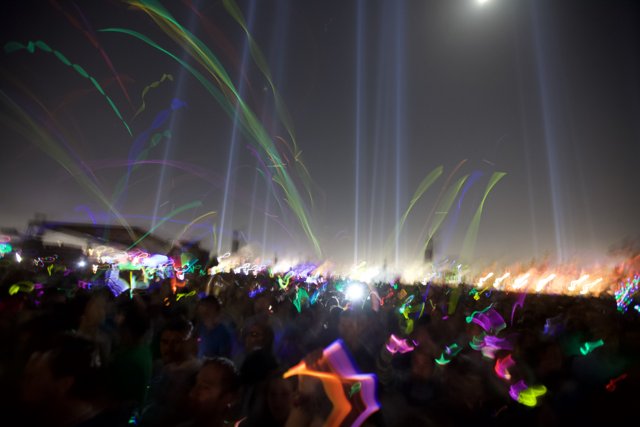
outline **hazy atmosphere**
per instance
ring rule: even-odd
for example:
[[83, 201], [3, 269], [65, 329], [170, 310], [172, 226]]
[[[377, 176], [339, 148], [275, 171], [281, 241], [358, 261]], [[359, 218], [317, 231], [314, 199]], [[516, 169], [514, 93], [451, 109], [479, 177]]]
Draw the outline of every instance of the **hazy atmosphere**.
[[1, 155], [0, 226], [22, 229], [37, 212], [52, 220], [136, 225], [172, 239], [189, 224], [184, 236], [219, 254], [230, 249], [233, 230], [263, 258], [289, 255], [354, 263], [364, 261], [395, 264], [422, 259], [427, 241], [433, 240], [436, 257], [452, 256], [479, 262], [511, 262], [548, 256], [555, 262], [604, 256], [611, 245], [639, 234], [636, 166], [640, 153], [640, 3], [633, 1], [530, 1], [520, 0], [364, 1], [288, 0], [220, 1], [144, 1], [152, 10], [117, 1], [23, 1], [4, 4], [0, 42]]

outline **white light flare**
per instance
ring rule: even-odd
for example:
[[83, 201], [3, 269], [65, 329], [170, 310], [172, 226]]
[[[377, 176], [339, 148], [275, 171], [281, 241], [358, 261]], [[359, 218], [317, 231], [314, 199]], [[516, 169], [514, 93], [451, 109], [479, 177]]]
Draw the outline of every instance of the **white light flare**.
[[513, 286], [511, 287], [514, 289], [519, 289], [523, 287], [527, 284], [530, 274], [531, 273], [527, 273], [523, 275], [518, 277], [514, 282]]
[[590, 283], [585, 284], [580, 292], [581, 295], [585, 295], [590, 291], [592, 287], [603, 281], [603, 279], [602, 278], [598, 278], [598, 279]]
[[493, 286], [496, 289], [501, 289], [501, 287], [500, 286], [503, 281], [510, 276], [510, 272], [506, 272], [506, 273], [499, 277], [495, 279]]
[[477, 286], [478, 288], [482, 288], [485, 282], [495, 274], [492, 271], [485, 276], [479, 279]]
[[364, 287], [361, 283], [352, 283], [347, 286], [345, 293], [345, 299], [353, 302], [362, 300], [365, 294]]
[[549, 284], [556, 276], [556, 274], [550, 274], [550, 275], [544, 278], [539, 280], [536, 286], [535, 291], [537, 293], [541, 292], [547, 284]]
[[575, 291], [576, 287], [580, 284], [586, 281], [589, 277], [588, 273], [584, 275], [579, 278], [579, 279], [571, 281], [569, 286], [568, 286], [567, 290], [571, 292]]

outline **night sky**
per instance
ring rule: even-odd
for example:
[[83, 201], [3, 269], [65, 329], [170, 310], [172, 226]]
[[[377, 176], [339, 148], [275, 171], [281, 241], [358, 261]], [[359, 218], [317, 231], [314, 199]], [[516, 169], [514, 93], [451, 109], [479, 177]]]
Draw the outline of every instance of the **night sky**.
[[[213, 86], [220, 87], [216, 77], [145, 11], [116, 0], [3, 2], [0, 62], [0, 177], [0, 226], [23, 228], [37, 212], [59, 221], [118, 223], [111, 205], [130, 224], [152, 229], [163, 238], [174, 238], [188, 223], [210, 212], [185, 230], [184, 237], [201, 241], [202, 246], [220, 253], [230, 249], [232, 231], [236, 229], [258, 257], [291, 256], [351, 263], [360, 261], [402, 263], [422, 259], [422, 247], [433, 229], [436, 258], [461, 257], [477, 263], [524, 261], [547, 256], [553, 261], [596, 260], [624, 238], [639, 236], [640, 84], [640, 2], [632, 0], [490, 0], [481, 5], [475, 0], [238, 0], [254, 49], [239, 24], [219, 0], [166, 0], [161, 2], [182, 27], [207, 46], [255, 121], [252, 125], [263, 129], [282, 164], [277, 165], [242, 123], [247, 116], [236, 112], [233, 93], [223, 90], [222, 103], [177, 60], [130, 34], [99, 31], [106, 28], [125, 28], [142, 34], [197, 71]], [[464, 240], [493, 173], [506, 173], [486, 197], [473, 250], [463, 253]], [[415, 203], [397, 237], [395, 231], [422, 179], [441, 165], [442, 173]], [[301, 208], [323, 253], [317, 254], [295, 206]], [[283, 170], [296, 195], [279, 185], [276, 170]], [[463, 184], [444, 212], [443, 202], [456, 182]], [[144, 89], [162, 78], [144, 95], [145, 107], [138, 115]], [[28, 41], [42, 43], [29, 51]], [[104, 90], [103, 96], [89, 77]]]

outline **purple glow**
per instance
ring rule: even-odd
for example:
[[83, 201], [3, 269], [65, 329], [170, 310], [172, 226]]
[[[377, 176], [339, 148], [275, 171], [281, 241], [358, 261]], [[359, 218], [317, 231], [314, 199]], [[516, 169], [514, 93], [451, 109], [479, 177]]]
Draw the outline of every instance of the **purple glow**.
[[352, 427], [359, 427], [369, 416], [380, 408], [375, 396], [376, 380], [375, 374], [359, 374], [355, 368], [341, 340], [336, 340], [323, 350], [323, 355], [330, 365], [332, 369], [342, 378], [355, 382], [361, 382], [361, 387], [360, 396], [365, 406], [364, 410], [360, 413], [352, 425]]
[[511, 325], [513, 325], [513, 321], [515, 313], [516, 308], [519, 307], [522, 309], [526, 295], [526, 293], [523, 293], [519, 294], [514, 304], [512, 309], [511, 320]]
[[407, 339], [402, 339], [398, 338], [393, 334], [391, 334], [389, 339], [386, 345], [386, 349], [392, 354], [399, 353], [403, 354], [414, 350], [415, 347], [408, 343]]
[[491, 308], [490, 310], [485, 313], [480, 313], [473, 317], [472, 322], [477, 324], [481, 327], [487, 332], [491, 332], [496, 333], [505, 328], [506, 327], [506, 323], [503, 318], [495, 309]]
[[527, 389], [527, 386], [524, 380], [520, 380], [520, 381], [510, 386], [509, 393], [510, 396], [513, 400], [518, 401], [519, 394], [523, 391]]

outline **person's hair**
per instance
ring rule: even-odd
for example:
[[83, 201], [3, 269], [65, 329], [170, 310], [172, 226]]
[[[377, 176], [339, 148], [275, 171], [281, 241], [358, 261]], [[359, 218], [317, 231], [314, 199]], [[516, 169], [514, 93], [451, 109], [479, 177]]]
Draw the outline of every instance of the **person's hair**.
[[214, 309], [218, 311], [221, 309], [221, 304], [219, 300], [216, 296], [212, 295], [210, 295], [199, 300], [198, 304], [205, 305]]
[[50, 354], [50, 368], [55, 378], [72, 377], [74, 381], [69, 393], [75, 397], [84, 399], [88, 398], [95, 397], [101, 389], [102, 381], [102, 369], [97, 358], [97, 349], [95, 343], [89, 340], [73, 334], [66, 333], [59, 336], [54, 342], [53, 346], [48, 350]]
[[68, 302], [69, 311], [69, 315], [75, 327], [77, 325], [85, 312], [86, 308], [91, 300], [91, 295], [86, 291], [82, 290], [78, 290], [74, 296], [75, 297]]
[[255, 384], [261, 382], [268, 376], [270, 372], [278, 368], [278, 364], [274, 356], [268, 350], [263, 348], [254, 351], [248, 354], [245, 359], [240, 368], [240, 379], [242, 384]]
[[169, 320], [162, 328], [160, 332], [160, 336], [166, 331], [176, 332], [184, 334], [186, 340], [191, 337], [193, 330], [193, 324], [188, 320], [181, 317], [177, 317]]
[[139, 339], [144, 336], [151, 326], [151, 322], [148, 314], [143, 304], [134, 300], [126, 299], [119, 308], [119, 310], [124, 316], [123, 326], [135, 339]]
[[225, 386], [225, 392], [235, 393], [235, 392], [239, 391], [241, 385], [239, 372], [234, 364], [230, 359], [223, 357], [215, 357], [211, 358], [205, 358], [202, 365], [201, 370], [208, 366], [213, 366], [219, 368], [222, 375], [222, 382]]

